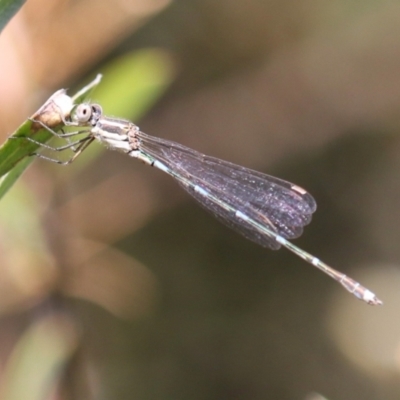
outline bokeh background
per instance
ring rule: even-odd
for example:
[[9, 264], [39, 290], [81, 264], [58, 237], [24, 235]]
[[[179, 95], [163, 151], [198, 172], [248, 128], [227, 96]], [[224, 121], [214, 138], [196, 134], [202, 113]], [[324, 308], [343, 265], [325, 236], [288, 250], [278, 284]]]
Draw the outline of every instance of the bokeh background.
[[285, 250], [275, 252], [261, 248], [224, 227], [204, 211], [167, 176], [124, 155], [108, 151], [95, 144], [68, 168], [37, 159], [0, 204], [0, 399], [221, 399], [388, 400], [400, 398], [400, 139], [400, 5], [394, 1], [218, 0], [101, 0], [28, 0], [0, 35], [0, 132], [3, 141], [58, 88], [70, 88], [71, 95], [101, 71], [105, 77], [91, 98], [102, 103], [106, 114], [132, 119], [146, 133], [180, 142], [199, 151], [295, 182], [310, 191], [318, 202], [318, 211], [297, 244], [366, 285], [385, 301], [382, 307], [371, 307], [353, 298], [335, 282]]

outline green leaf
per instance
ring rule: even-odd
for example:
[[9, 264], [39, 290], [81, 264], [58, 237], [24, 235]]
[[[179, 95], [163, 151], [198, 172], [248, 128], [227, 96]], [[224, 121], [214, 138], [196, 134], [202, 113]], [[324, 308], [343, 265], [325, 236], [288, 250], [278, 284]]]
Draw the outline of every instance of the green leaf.
[[4, 27], [9, 21], [16, 13], [25, 2], [25, 0], [0, 0], [0, 32], [2, 31]]
[[[52, 134], [37, 122], [27, 120], [16, 130], [0, 148], [0, 177], [2, 177], [0, 184], [0, 199], [8, 191], [34, 158], [29, 156], [40, 147], [40, 143], [44, 143], [52, 137]], [[78, 103], [83, 101], [86, 95], [100, 82], [101, 76], [99, 75], [91, 83], [86, 86], [73, 97], [69, 97], [64, 89], [55, 92], [32, 117], [35, 121], [40, 121], [48, 127], [56, 131], [60, 129], [64, 126], [62, 118], [67, 117], [73, 108], [74, 104], [74, 100]], [[34, 143], [25, 138], [29, 138], [39, 143]]]
[[13, 185], [18, 179], [33, 160], [33, 157], [29, 157], [31, 158], [26, 158], [23, 160], [14, 168], [7, 174], [3, 176], [0, 180], [0, 199], [4, 196]]

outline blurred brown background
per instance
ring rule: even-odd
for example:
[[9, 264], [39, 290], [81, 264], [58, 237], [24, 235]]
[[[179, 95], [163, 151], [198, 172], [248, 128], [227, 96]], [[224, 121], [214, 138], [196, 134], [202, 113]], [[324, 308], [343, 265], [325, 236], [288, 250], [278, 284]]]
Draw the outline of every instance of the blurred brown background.
[[[109, 114], [130, 118], [149, 134], [177, 141], [200, 151], [295, 182], [310, 191], [318, 202], [318, 211], [297, 244], [371, 288], [385, 303], [377, 309], [356, 301], [329, 278], [286, 251], [273, 252], [253, 244], [223, 226], [194, 203], [170, 178], [119, 153], [100, 152], [98, 143], [74, 165], [63, 167], [37, 160], [0, 204], [0, 397], [6, 399], [300, 399], [309, 400], [398, 399], [400, 395], [400, 271], [400, 212], [400, 159], [400, 4], [388, 1], [219, 1], [117, 0], [113, 1], [29, 0], [0, 36], [0, 132], [4, 140], [59, 87], [70, 87], [72, 93], [101, 71], [105, 79], [93, 96]], [[145, 74], [148, 80], [143, 100], [137, 91]]]

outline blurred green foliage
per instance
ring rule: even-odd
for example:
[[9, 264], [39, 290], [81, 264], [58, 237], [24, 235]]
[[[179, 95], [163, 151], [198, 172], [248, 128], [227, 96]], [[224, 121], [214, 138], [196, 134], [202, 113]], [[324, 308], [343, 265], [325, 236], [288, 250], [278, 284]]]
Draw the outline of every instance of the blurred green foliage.
[[94, 96], [94, 100], [99, 102], [102, 106], [105, 114], [133, 120], [134, 121], [142, 117], [154, 104], [164, 92], [171, 82], [174, 77], [174, 72], [171, 58], [167, 52], [157, 49], [145, 49], [138, 51], [126, 54], [117, 59], [115, 59], [103, 68], [101, 72], [104, 76], [102, 83], [96, 90]]

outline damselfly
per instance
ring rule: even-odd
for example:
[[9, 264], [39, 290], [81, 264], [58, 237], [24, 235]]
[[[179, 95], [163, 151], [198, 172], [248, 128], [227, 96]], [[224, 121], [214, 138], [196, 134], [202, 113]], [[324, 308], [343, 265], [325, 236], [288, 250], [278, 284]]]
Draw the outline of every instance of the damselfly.
[[[64, 122], [66, 126], [78, 127], [77, 132], [57, 133], [42, 123], [43, 127], [56, 136], [67, 140], [69, 144], [56, 148], [36, 142], [32, 139], [27, 139], [50, 149], [60, 151], [72, 149], [75, 154], [72, 158], [64, 162], [51, 159], [41, 154], [34, 155], [62, 164], [70, 164], [92, 141], [97, 140], [111, 149], [120, 151], [149, 165], [157, 168], [170, 175], [203, 206], [210, 211], [221, 221], [247, 238], [265, 247], [276, 250], [283, 246], [298, 256], [319, 269], [338, 282], [347, 290], [358, 298], [372, 305], [382, 304], [375, 294], [354, 280], [331, 267], [287, 240], [297, 238], [302, 234], [304, 226], [310, 223], [312, 215], [316, 209], [316, 203], [313, 197], [303, 189], [286, 181], [215, 158], [207, 156], [189, 148], [174, 142], [150, 136], [140, 131], [138, 127], [129, 121], [104, 116], [100, 105], [89, 103], [78, 105], [70, 118]], [[72, 143], [68, 140], [79, 135], [83, 135]]]

